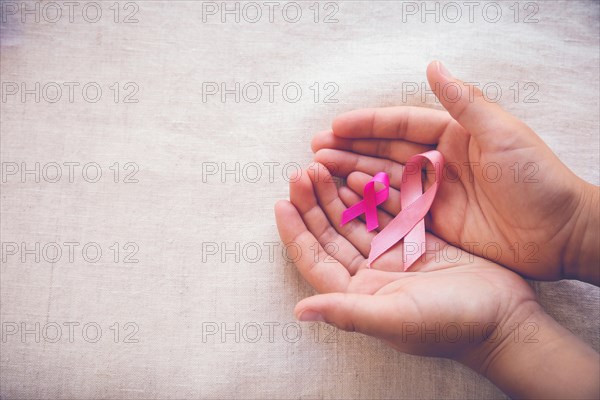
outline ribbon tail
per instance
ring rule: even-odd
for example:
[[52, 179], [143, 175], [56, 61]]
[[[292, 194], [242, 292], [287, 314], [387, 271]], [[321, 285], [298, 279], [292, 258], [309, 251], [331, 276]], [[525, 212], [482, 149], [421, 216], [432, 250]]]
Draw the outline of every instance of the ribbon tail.
[[420, 258], [425, 251], [426, 240], [425, 235], [425, 226], [424, 219], [421, 219], [407, 234], [404, 238], [403, 247], [403, 251], [404, 271], [408, 270], [413, 263]]
[[356, 218], [365, 212], [365, 205], [364, 201], [362, 201], [346, 209], [342, 214], [342, 216], [340, 226], [344, 225], [350, 221]]
[[366, 223], [367, 231], [371, 231], [375, 229], [379, 226], [378, 221], [377, 214], [377, 210], [376, 195], [374, 191], [374, 182], [371, 182], [365, 186], [364, 195], [364, 203]]
[[368, 259], [368, 267], [380, 256], [403, 238], [425, 217], [434, 199], [437, 189], [437, 184], [435, 184], [427, 190], [419, 200], [412, 203], [398, 214], [371, 242], [371, 248]]

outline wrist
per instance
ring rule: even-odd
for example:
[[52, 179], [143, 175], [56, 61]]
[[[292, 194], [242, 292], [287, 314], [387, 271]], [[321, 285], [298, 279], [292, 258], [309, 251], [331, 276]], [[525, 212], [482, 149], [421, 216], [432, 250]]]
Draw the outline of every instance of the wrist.
[[498, 326], [503, 330], [498, 339], [483, 344], [477, 353], [462, 362], [487, 378], [512, 398], [599, 398], [600, 388], [597, 377], [600, 373], [600, 357], [595, 351], [546, 314], [538, 303], [532, 302], [515, 313], [503, 324]]
[[[544, 312], [538, 302], [531, 301], [524, 304], [514, 311], [507, 312], [507, 317], [503, 318], [501, 323], [496, 324], [496, 330], [490, 333], [488, 338], [482, 342], [479, 346], [469, 353], [457, 360], [484, 376], [490, 379], [489, 375], [495, 365], [494, 361], [499, 358], [504, 358], [508, 354], [513, 352], [520, 345], [519, 341], [524, 341], [528, 343], [537, 339], [537, 335], [540, 323], [543, 319], [542, 315]], [[522, 335], [525, 329], [533, 333]]]
[[573, 230], [567, 242], [562, 259], [563, 278], [567, 278], [576, 279], [594, 284], [598, 286], [600, 283], [600, 269], [598, 264], [600, 259], [600, 244], [597, 237], [600, 233], [600, 188], [594, 185], [584, 182], [577, 194], [579, 201], [579, 205], [573, 217], [575, 221]]

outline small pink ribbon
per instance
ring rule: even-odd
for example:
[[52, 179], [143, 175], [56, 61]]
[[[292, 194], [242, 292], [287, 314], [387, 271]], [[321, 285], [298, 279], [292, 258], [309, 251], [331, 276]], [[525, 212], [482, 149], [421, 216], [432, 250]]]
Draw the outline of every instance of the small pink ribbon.
[[[380, 256], [404, 238], [403, 248], [404, 260], [404, 272], [425, 252], [425, 229], [424, 218], [429, 211], [441, 182], [444, 159], [441, 153], [436, 150], [432, 150], [424, 153], [412, 156], [407, 162], [403, 173], [400, 191], [400, 197], [402, 209], [390, 223], [373, 238], [368, 260], [369, 267]], [[389, 180], [386, 173], [378, 173], [373, 179], [366, 184], [364, 189], [365, 197], [363, 201], [344, 211], [341, 224], [345, 223], [344, 215], [353, 208], [359, 206], [366, 209], [367, 223], [367, 230], [372, 231], [373, 222], [369, 225], [369, 212], [377, 228], [376, 206], [387, 199], [389, 192]], [[434, 166], [435, 174], [435, 182], [423, 194], [423, 186], [421, 176], [421, 166], [424, 161], [428, 161]], [[386, 181], [385, 198], [380, 202], [373, 202], [374, 180], [381, 174], [385, 175]], [[418, 246], [414, 251], [409, 251], [409, 246]], [[363, 212], [354, 211], [351, 215], [358, 212], [357, 216]], [[367, 200], [367, 193], [371, 196]]]
[[[389, 193], [389, 176], [384, 172], [378, 172], [371, 180], [365, 184], [363, 191], [363, 200], [345, 210], [342, 215], [341, 226], [363, 214], [365, 214], [367, 229], [369, 231], [376, 229], [379, 225], [377, 214], [377, 206], [387, 200]], [[375, 182], [383, 183], [384, 187], [382, 190], [375, 192]]]

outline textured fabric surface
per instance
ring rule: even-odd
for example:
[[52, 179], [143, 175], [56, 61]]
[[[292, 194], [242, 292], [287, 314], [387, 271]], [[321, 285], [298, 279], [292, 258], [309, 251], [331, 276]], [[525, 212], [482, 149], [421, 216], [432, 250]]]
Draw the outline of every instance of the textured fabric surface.
[[[499, 103], [527, 122], [580, 177], [599, 184], [599, 8], [597, 2], [520, 2], [516, 15], [512, 1], [474, 9], [471, 23], [468, 8], [458, 1], [460, 17], [444, 3], [427, 3], [439, 15], [424, 13], [422, 2], [406, 3], [387, 1], [301, 2], [302, 15], [297, 23], [296, 6], [278, 2], [270, 17], [268, 5], [239, 3], [239, 24], [233, 14], [222, 14], [222, 3], [182, 1], [79, 2], [70, 16], [68, 5], [48, 6], [42, 2], [1, 2], [1, 154], [3, 169], [0, 234], [3, 241], [0, 290], [2, 330], [0, 398], [503, 398], [504, 394], [483, 378], [455, 362], [402, 355], [369, 337], [341, 332], [320, 324], [296, 323], [291, 311], [297, 301], [313, 292], [282, 254], [272, 211], [275, 200], [288, 197], [287, 177], [311, 160], [310, 138], [340, 112], [363, 107], [424, 103], [439, 108], [425, 84], [425, 66], [433, 59], [441, 59], [459, 78], [486, 86], [491, 97], [500, 88]], [[599, 288], [577, 282], [563, 281], [554, 283], [532, 283], [548, 313], [599, 350]], [[222, 102], [221, 82], [231, 91]], [[40, 15], [23, 13], [22, 6]]]

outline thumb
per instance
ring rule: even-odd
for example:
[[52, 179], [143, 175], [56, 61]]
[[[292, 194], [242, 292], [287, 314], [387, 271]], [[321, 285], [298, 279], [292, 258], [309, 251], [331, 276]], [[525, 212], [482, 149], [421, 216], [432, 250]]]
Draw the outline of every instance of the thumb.
[[480, 146], [489, 150], [513, 148], [523, 146], [522, 140], [535, 137], [534, 133], [521, 121], [504, 110], [497, 104], [486, 99], [481, 91], [476, 87], [454, 78], [441, 62], [435, 60], [427, 67], [427, 77], [430, 87], [446, 110], [450, 113], [452, 117], [476, 139]]
[[392, 297], [350, 293], [332, 293], [313, 296], [302, 300], [297, 305], [294, 312], [299, 321], [323, 321], [345, 331], [358, 332], [382, 338], [393, 334], [394, 319], [398, 308], [394, 306], [394, 301]]

